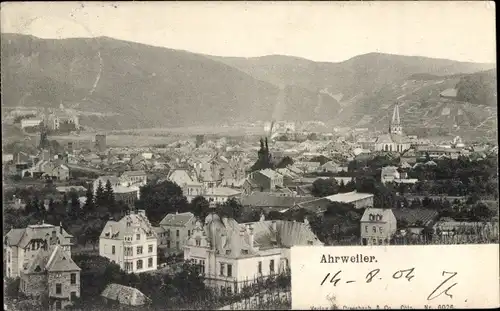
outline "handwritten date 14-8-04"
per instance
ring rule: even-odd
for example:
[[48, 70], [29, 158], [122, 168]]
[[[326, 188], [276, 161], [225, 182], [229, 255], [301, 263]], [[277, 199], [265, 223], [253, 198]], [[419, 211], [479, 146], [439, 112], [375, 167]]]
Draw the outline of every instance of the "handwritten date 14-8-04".
[[[450, 292], [451, 289], [459, 283], [451, 281], [457, 274], [457, 272], [452, 272], [442, 271], [442, 277], [448, 276], [426, 297], [429, 301], [444, 295], [448, 296], [449, 298], [453, 298], [453, 296]], [[343, 281], [342, 271], [340, 270], [334, 274], [328, 272], [320, 284], [322, 287], [326, 282], [336, 286], [343, 283], [348, 284], [358, 282], [355, 280], [348, 279]], [[392, 280], [405, 280], [409, 282], [415, 277], [415, 268], [408, 268], [395, 271], [391, 273], [390, 278]], [[367, 273], [363, 282], [370, 283], [379, 281], [383, 279], [380, 269], [373, 269]]]

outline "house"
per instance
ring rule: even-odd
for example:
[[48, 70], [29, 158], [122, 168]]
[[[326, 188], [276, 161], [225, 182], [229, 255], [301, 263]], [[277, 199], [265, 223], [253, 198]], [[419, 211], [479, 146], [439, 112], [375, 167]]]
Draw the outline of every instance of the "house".
[[381, 181], [384, 185], [387, 182], [394, 182], [394, 180], [396, 180], [400, 179], [400, 174], [397, 167], [393, 166], [386, 166], [381, 169]]
[[171, 213], [166, 215], [161, 221], [159, 225], [161, 229], [156, 231], [159, 233], [159, 247], [165, 249], [166, 253], [170, 254], [183, 252], [185, 243], [191, 235], [195, 227], [196, 217], [190, 211], [185, 213]]
[[243, 189], [245, 194], [249, 194], [255, 191], [266, 192], [270, 192], [274, 191], [279, 188], [283, 188], [283, 176], [275, 171], [270, 169], [263, 170], [252, 172], [243, 185]]
[[322, 245], [321, 241], [312, 232], [306, 219], [304, 223], [289, 221], [266, 221], [262, 216], [260, 221], [249, 223], [239, 224], [234, 219], [222, 218], [214, 214], [209, 214], [205, 220], [204, 226], [198, 220], [193, 233], [188, 240], [184, 249], [184, 259], [194, 261], [199, 267], [200, 273], [204, 275], [207, 286], [218, 289], [224, 292], [240, 292], [247, 280], [250, 283], [258, 277], [265, 277], [289, 270], [291, 258], [290, 247], [297, 245]]
[[28, 119], [22, 119], [21, 122], [21, 128], [23, 129], [29, 127], [35, 127], [40, 125], [43, 121], [42, 119], [36, 118], [30, 118]]
[[101, 176], [93, 182], [93, 191], [95, 196], [100, 182], [104, 190], [108, 181], [111, 185], [114, 195], [116, 201], [122, 201], [129, 206], [133, 207], [135, 203], [140, 197], [140, 188], [137, 186], [129, 183], [129, 181], [120, 177], [114, 176]]
[[145, 171], [141, 170], [137, 171], [128, 171], [124, 172], [121, 176], [122, 179], [125, 180], [129, 181], [131, 185], [132, 184], [138, 186], [143, 186], [147, 184], [147, 175]]
[[175, 183], [180, 186], [189, 203], [194, 197], [198, 196], [203, 195], [204, 191], [204, 185], [198, 181], [196, 175], [191, 173], [186, 169], [174, 169], [169, 172], [167, 179], [168, 180]]
[[321, 166], [321, 163], [319, 162], [309, 162], [306, 161], [302, 162], [298, 162], [294, 163], [295, 166], [301, 169], [306, 173], [308, 173], [317, 172]]
[[215, 207], [216, 205], [221, 204], [227, 201], [232, 198], [239, 198], [241, 194], [241, 192], [231, 188], [223, 187], [216, 187], [214, 188], [209, 188], [204, 190], [203, 195], [208, 201], [210, 203], [211, 207]]
[[133, 306], [142, 306], [150, 302], [150, 299], [141, 292], [138, 289], [118, 284], [112, 283], [113, 284], [108, 284], [101, 294], [105, 301], [106, 302], [111, 301], [115, 301], [121, 304]]
[[99, 255], [107, 258], [119, 265], [122, 270], [129, 273], [141, 273], [147, 271], [152, 271], [157, 269], [157, 235], [146, 216], [144, 210], [139, 210], [125, 216], [120, 221], [108, 221], [105, 226], [99, 238]]
[[324, 197], [331, 202], [335, 202], [353, 204], [356, 209], [371, 207], [373, 206], [373, 201], [374, 195], [369, 193], [359, 193], [356, 191], [345, 193], [340, 193], [333, 195]]
[[392, 209], [367, 208], [364, 213], [360, 221], [361, 239], [362, 245], [388, 245], [392, 237], [396, 232], [397, 228], [397, 221]]
[[42, 224], [40, 225], [31, 225], [26, 228], [18, 229], [12, 229], [4, 236], [4, 268], [7, 277], [14, 278], [19, 277], [22, 270], [35, 256], [37, 252], [43, 245], [47, 244], [47, 239], [49, 245], [60, 245], [63, 250], [70, 251], [73, 244], [73, 237], [60, 226], [56, 226], [48, 224]]
[[20, 283], [19, 288], [20, 292], [27, 296], [34, 297], [41, 297], [48, 293], [50, 310], [61, 310], [70, 304], [80, 296], [80, 269], [71, 258], [71, 252], [59, 245], [54, 241], [50, 241], [50, 236], [41, 243], [41, 247], [37, 250], [20, 272]]
[[329, 161], [318, 167], [317, 172], [324, 173], [328, 172], [329, 173], [336, 173], [343, 172], [341, 171], [347, 172], [348, 168], [346, 166], [342, 166], [337, 163], [336, 163], [333, 161]]

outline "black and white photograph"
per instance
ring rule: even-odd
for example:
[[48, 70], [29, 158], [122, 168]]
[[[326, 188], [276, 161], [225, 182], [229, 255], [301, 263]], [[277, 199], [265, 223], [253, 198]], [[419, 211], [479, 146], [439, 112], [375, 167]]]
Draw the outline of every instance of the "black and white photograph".
[[[348, 248], [361, 247], [368, 253], [352, 256], [352, 262], [369, 263], [383, 258], [368, 255], [370, 250], [384, 249], [396, 264], [398, 254], [406, 248], [437, 248], [451, 245], [466, 248], [499, 243], [498, 146], [495, 3], [487, 1], [388, 1], [246, 2], [186, 1], [102, 2], [71, 1], [65, 2], [1, 2], [1, 94], [4, 311], [52, 310], [99, 311], [226, 310], [292, 310], [293, 247], [325, 248], [334, 253], [323, 260], [334, 270]], [[451, 296], [450, 292], [434, 292], [428, 297]], [[333, 302], [327, 309], [346, 309]], [[468, 262], [470, 270], [482, 264]]]

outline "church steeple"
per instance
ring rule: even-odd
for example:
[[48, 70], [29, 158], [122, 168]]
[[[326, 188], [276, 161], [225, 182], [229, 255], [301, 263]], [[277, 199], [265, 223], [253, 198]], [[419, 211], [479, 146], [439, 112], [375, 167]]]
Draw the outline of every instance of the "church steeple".
[[389, 127], [390, 134], [393, 134], [402, 135], [402, 128], [400, 120], [399, 108], [399, 104], [397, 103], [396, 102], [393, 112], [392, 119], [390, 125], [390, 129]]

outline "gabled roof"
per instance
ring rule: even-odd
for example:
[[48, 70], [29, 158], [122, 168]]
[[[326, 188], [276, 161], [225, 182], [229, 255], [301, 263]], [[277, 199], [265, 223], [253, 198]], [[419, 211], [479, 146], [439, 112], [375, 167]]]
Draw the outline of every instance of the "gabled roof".
[[81, 270], [76, 264], [71, 257], [71, 253], [63, 250], [61, 246], [57, 245], [46, 249], [40, 248], [33, 259], [29, 263], [25, 270], [22, 272], [29, 274], [33, 273], [56, 272], [64, 272], [79, 271]]
[[194, 218], [194, 214], [190, 212], [187, 212], [183, 213], [175, 213], [177, 214], [171, 213], [168, 214], [161, 220], [160, 225], [165, 226], [185, 226], [190, 220]]
[[31, 225], [27, 228], [17, 229], [12, 229], [6, 234], [5, 238], [10, 246], [16, 246], [21, 248], [25, 248], [29, 243], [32, 239], [45, 240], [51, 237], [53, 232], [55, 232], [56, 236], [60, 241], [61, 245], [65, 245], [70, 244], [70, 240], [73, 236], [58, 226], [54, 226], [49, 224], [43, 224], [41, 225]]
[[71, 258], [71, 253], [64, 251], [58, 244], [54, 249], [49, 259], [45, 268], [50, 272], [56, 272], [75, 271], [79, 271], [81, 270]]
[[[360, 221], [363, 222], [381, 222], [385, 223], [386, 222], [392, 217], [389, 216], [394, 215], [392, 210], [391, 209], [371, 208], [367, 208], [364, 213]], [[373, 218], [371, 217], [376, 216]]]
[[131, 214], [123, 217], [118, 221], [108, 221], [103, 229], [101, 233], [100, 238], [113, 239], [123, 240], [126, 235], [131, 235], [138, 231], [137, 230], [141, 231], [146, 234], [148, 234], [152, 237], [157, 238], [156, 233], [153, 228], [146, 216], [142, 214]]

